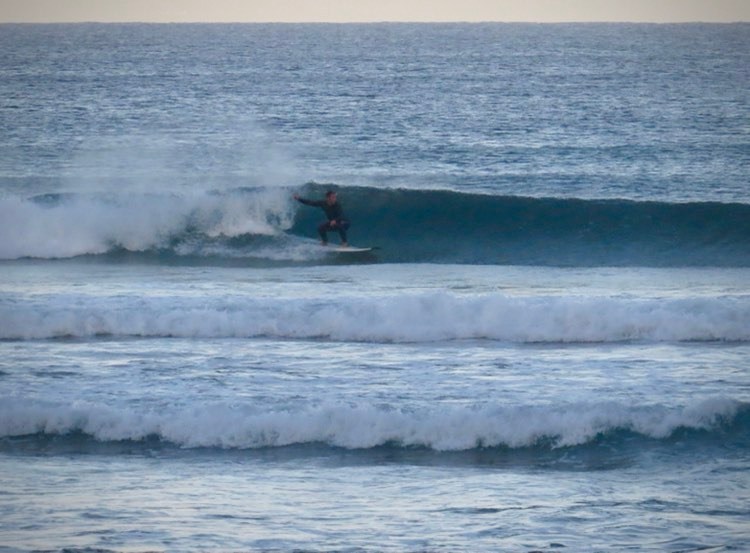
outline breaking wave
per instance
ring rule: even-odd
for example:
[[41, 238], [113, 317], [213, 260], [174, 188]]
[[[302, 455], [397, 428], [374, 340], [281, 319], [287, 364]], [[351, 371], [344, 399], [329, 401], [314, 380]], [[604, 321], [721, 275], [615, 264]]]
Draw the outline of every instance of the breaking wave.
[[8, 295], [0, 301], [0, 339], [11, 340], [107, 337], [251, 338], [260, 337], [370, 342], [428, 342], [448, 340], [484, 339], [516, 343], [590, 343], [636, 341], [659, 342], [690, 341], [750, 341], [750, 296], [737, 296], [658, 299], [618, 297], [543, 296], [519, 297], [496, 293], [464, 295], [443, 291], [382, 296], [318, 298], [264, 298], [229, 294], [216, 297], [118, 295], [107, 297], [72, 294], [38, 295], [31, 297]]
[[406, 448], [420, 447], [440, 451], [464, 451], [479, 448], [553, 448], [585, 445], [624, 432], [655, 440], [669, 440], [681, 431], [723, 435], [731, 431], [741, 436], [748, 426], [750, 413], [748, 405], [729, 399], [718, 398], [703, 400], [684, 407], [648, 406], [629, 406], [617, 403], [575, 404], [560, 406], [503, 406], [497, 405], [403, 409], [363, 404], [326, 404], [302, 406], [298, 409], [262, 410], [249, 405], [210, 404], [160, 410], [146, 410], [83, 402], [68, 404], [4, 397], [0, 404], [0, 438], [39, 435], [62, 436], [81, 433], [101, 442], [156, 439], [185, 448], [256, 449], [318, 443], [349, 449], [368, 449], [383, 446]]
[[[566, 266], [697, 266], [750, 267], [750, 205], [712, 202], [676, 203], [480, 195], [446, 190], [418, 190], [336, 187], [351, 222], [350, 240], [357, 245], [380, 247], [374, 260], [385, 262], [421, 262]], [[315, 247], [316, 227], [322, 216], [320, 210], [300, 206], [291, 200], [291, 188], [244, 188], [211, 192], [127, 194], [103, 196], [76, 194], [49, 194], [25, 199], [14, 197], [0, 198], [0, 259], [39, 258], [64, 258], [80, 256], [122, 256], [123, 252], [154, 257], [165, 263], [206, 260], [223, 261], [319, 263], [328, 259]], [[302, 193], [322, 197], [324, 186], [309, 184]]]

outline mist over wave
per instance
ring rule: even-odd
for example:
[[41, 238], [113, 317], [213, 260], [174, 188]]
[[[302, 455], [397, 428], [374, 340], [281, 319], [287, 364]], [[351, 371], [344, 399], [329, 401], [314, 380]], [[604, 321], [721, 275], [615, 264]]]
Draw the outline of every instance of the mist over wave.
[[507, 406], [495, 405], [405, 409], [381, 407], [365, 403], [344, 405], [339, 403], [301, 406], [293, 409], [263, 410], [244, 404], [229, 405], [222, 403], [145, 410], [84, 402], [62, 404], [50, 401], [3, 398], [0, 408], [0, 438], [35, 435], [63, 435], [80, 432], [102, 441], [142, 440], [155, 437], [182, 447], [213, 447], [233, 449], [280, 447], [299, 444], [319, 443], [352, 449], [364, 449], [391, 444], [401, 447], [423, 447], [441, 451], [457, 451], [491, 447], [525, 448], [539, 446], [566, 447], [589, 443], [607, 434], [624, 431], [659, 440], [668, 439], [680, 429], [721, 433], [737, 425], [747, 427], [748, 405], [726, 398], [706, 399], [684, 407], [630, 406], [612, 402], [541, 406]]
[[206, 255], [219, 251], [221, 255], [231, 255], [231, 248], [215, 249], [218, 243], [240, 236], [265, 237], [278, 236], [292, 225], [293, 211], [286, 191], [278, 188], [246, 188], [229, 191], [149, 193], [67, 194], [45, 194], [26, 199], [11, 197], [0, 198], [0, 259], [33, 258], [64, 258], [123, 250], [132, 252], [165, 251], [177, 256], [195, 253]]
[[[356, 245], [381, 247], [372, 261], [565, 266], [697, 266], [750, 267], [750, 204], [636, 202], [628, 200], [583, 200], [568, 198], [532, 198], [463, 193], [449, 190], [380, 189], [363, 187], [335, 187], [351, 221], [350, 240]], [[168, 263], [188, 259], [279, 261], [315, 263], [328, 259], [315, 245], [317, 226], [323, 217], [321, 210], [297, 205], [291, 198], [292, 188], [262, 187], [165, 193], [49, 194], [28, 198], [0, 197], [0, 259], [37, 258], [65, 258], [86, 255], [111, 255], [123, 252], [157, 255], [160, 262]], [[301, 191], [308, 196], [321, 198], [327, 186], [310, 184]]]
[[9, 296], [0, 300], [0, 340], [108, 337], [252, 338], [263, 337], [368, 342], [428, 342], [450, 340], [486, 339], [514, 343], [590, 343], [636, 341], [750, 341], [750, 297], [643, 299], [620, 297], [537, 296], [517, 297], [497, 293], [465, 296], [446, 292], [425, 292], [387, 296], [316, 298], [261, 298], [227, 294], [217, 298], [182, 296], [154, 296], [146, 298], [125, 295], [98, 297], [71, 294], [25, 298]]

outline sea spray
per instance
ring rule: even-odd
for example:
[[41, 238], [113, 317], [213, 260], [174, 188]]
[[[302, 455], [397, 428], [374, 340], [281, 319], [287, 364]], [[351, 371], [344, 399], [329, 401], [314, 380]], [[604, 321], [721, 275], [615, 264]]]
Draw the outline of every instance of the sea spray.
[[291, 226], [293, 214], [291, 202], [282, 188], [250, 188], [236, 190], [231, 193], [210, 193], [194, 191], [150, 194], [115, 193], [91, 195], [44, 195], [26, 199], [11, 197], [0, 198], [0, 259], [15, 259], [24, 257], [47, 258], [61, 258], [105, 253], [120, 249], [132, 252], [167, 250], [179, 255], [186, 244], [194, 244], [197, 239], [203, 246], [218, 238], [230, 239], [239, 236], [275, 236]]

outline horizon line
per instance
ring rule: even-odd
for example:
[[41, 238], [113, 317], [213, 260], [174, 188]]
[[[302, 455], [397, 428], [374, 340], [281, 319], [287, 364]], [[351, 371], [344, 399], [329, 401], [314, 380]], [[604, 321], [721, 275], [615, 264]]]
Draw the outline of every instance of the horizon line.
[[110, 20], [62, 20], [40, 21], [14, 20], [0, 21], [0, 25], [7, 24], [30, 25], [79, 24], [207, 24], [241, 24], [302, 25], [306, 24], [317, 25], [345, 25], [360, 24], [364, 25], [401, 24], [409, 25], [424, 24], [517, 24], [544, 25], [577, 24], [615, 24], [672, 25], [711, 24], [722, 25], [749, 24], [750, 20], [682, 20], [666, 21], [644, 20], [578, 20], [574, 19], [555, 21], [531, 20], [428, 20], [361, 20], [339, 21], [314, 20], [298, 21], [275, 20], [257, 21], [248, 20], [244, 21], [214, 20], [140, 20], [136, 19]]

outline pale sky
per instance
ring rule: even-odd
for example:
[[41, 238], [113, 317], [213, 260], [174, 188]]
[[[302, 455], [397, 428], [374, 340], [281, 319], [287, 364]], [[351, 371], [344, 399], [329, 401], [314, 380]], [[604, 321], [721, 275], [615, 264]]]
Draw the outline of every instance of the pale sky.
[[482, 21], [573, 22], [586, 21], [669, 22], [723, 22], [750, 21], [750, 0], [0, 0], [0, 22], [305, 22], [434, 21]]

